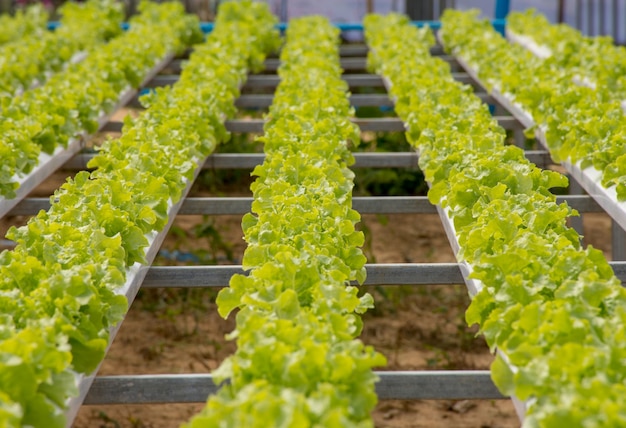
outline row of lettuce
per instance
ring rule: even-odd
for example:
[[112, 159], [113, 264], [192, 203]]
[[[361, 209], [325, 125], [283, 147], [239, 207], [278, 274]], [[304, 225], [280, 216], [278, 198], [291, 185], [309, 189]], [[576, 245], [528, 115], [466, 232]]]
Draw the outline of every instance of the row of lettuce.
[[[454, 226], [460, 248], [458, 259], [468, 262], [474, 272], [470, 275], [482, 284], [466, 313], [468, 324], [477, 323], [492, 350], [497, 348], [499, 352], [492, 366], [492, 378], [502, 392], [523, 401], [527, 409], [523, 427], [603, 426], [626, 426], [626, 372], [622, 369], [626, 355], [626, 293], [601, 253], [593, 248], [582, 249], [578, 234], [566, 225], [567, 218], [576, 213], [564, 204], [557, 205], [549, 189], [566, 186], [568, 180], [555, 172], [539, 169], [526, 160], [522, 150], [504, 144], [505, 134], [470, 88], [454, 81], [446, 63], [428, 55], [435, 39], [429, 29], [419, 30], [410, 25], [406, 17], [391, 15], [385, 18], [375, 15], [365, 19], [365, 35], [370, 48], [368, 67], [384, 76], [396, 101], [396, 111], [408, 126], [407, 139], [420, 151], [420, 165], [430, 186], [429, 199], [442, 207]], [[473, 22], [470, 29], [463, 24], [471, 15], [446, 12], [442, 36], [448, 47], [453, 35], [464, 40], [484, 31], [483, 24]], [[480, 73], [501, 67], [501, 58], [495, 60], [488, 48], [473, 53], [472, 60], [482, 55]], [[501, 37], [490, 32], [485, 40]], [[520, 69], [514, 68], [507, 72], [510, 76]]]
[[547, 18], [530, 8], [527, 12], [513, 12], [507, 16], [507, 31], [513, 38], [521, 36], [537, 47], [542, 48], [562, 67], [571, 73], [571, 77], [579, 77], [582, 82], [586, 82], [602, 91], [602, 95], [608, 99], [626, 100], [626, 46], [616, 46], [612, 38], [607, 36], [590, 37], [584, 35], [579, 31], [566, 24], [551, 24]]
[[[24, 27], [19, 37], [15, 37], [9, 42], [0, 46], [0, 100], [3, 104], [15, 95], [43, 82], [52, 74], [61, 70], [80, 53], [85, 53], [122, 32], [120, 26], [124, 16], [122, 4], [111, 0], [90, 0], [84, 3], [67, 2], [58, 10], [61, 15], [60, 26], [56, 32], [50, 32], [45, 29], [47, 15], [41, 7], [34, 7], [12, 19], [18, 22], [25, 21], [20, 27]], [[6, 35], [4, 24], [11, 26], [7, 23], [0, 22], [1, 33]], [[42, 29], [38, 27], [43, 23]]]
[[[196, 18], [184, 14], [183, 8], [175, 3], [161, 5], [145, 2], [140, 5], [140, 14], [132, 19], [132, 28], [89, 54], [85, 60], [68, 66], [66, 70], [51, 76], [45, 84], [4, 102], [1, 109], [0, 130], [3, 140], [0, 146], [0, 197], [13, 198], [19, 185], [19, 177], [29, 173], [39, 164], [41, 152], [51, 154], [59, 147], [66, 147], [71, 139], [84, 132], [91, 133], [98, 129], [100, 119], [104, 113], [111, 112], [124, 92], [138, 87], [148, 72], [169, 54], [183, 51], [185, 46], [202, 39]], [[93, 26], [107, 28], [107, 22], [112, 29], [119, 25], [113, 19], [105, 19], [102, 15], [117, 15], [118, 6], [112, 6], [99, 12], [91, 11], [104, 22]], [[82, 9], [72, 22], [78, 22], [84, 11], [98, 8], [99, 0]], [[86, 27], [90, 32], [94, 29]]]
[[[184, 70], [178, 83], [171, 88], [162, 88], [146, 99], [149, 109], [136, 120], [127, 120], [122, 137], [105, 143], [89, 166], [97, 168], [93, 173], [81, 172], [61, 187], [51, 199], [52, 206], [48, 212], [41, 212], [23, 227], [11, 229], [7, 236], [17, 242], [15, 250], [0, 253], [0, 427], [30, 426], [46, 428], [67, 426], [64, 414], [69, 398], [77, 394], [76, 373], [89, 374], [100, 364], [107, 348], [110, 328], [122, 319], [130, 303], [118, 291], [125, 283], [130, 268], [144, 262], [148, 240], [167, 225], [169, 207], [178, 201], [197, 167], [227, 133], [222, 124], [225, 117], [232, 113], [234, 100], [250, 65], [256, 65], [264, 52], [275, 46], [271, 25], [251, 24], [248, 14], [257, 7], [245, 2], [237, 8], [226, 6], [224, 16], [217, 21], [217, 28], [205, 44], [198, 46]], [[182, 47], [198, 23], [182, 14], [182, 6], [173, 4], [145, 6], [136, 26], [148, 51], [152, 43], [165, 44], [161, 49]], [[230, 21], [244, 15], [245, 24]], [[148, 22], [159, 22], [156, 28]]]
[[27, 37], [42, 35], [46, 30], [47, 22], [49, 17], [47, 12], [43, 5], [35, 4], [23, 9], [17, 10], [14, 15], [4, 14], [0, 15], [0, 27], [2, 30], [0, 33], [0, 45], [16, 40]]
[[510, 43], [494, 30], [488, 21], [479, 19], [477, 12], [449, 11], [442, 17], [443, 26], [440, 35], [447, 50], [466, 61], [476, 72], [489, 91], [497, 90], [532, 116], [537, 130], [543, 135], [553, 158], [556, 162], [569, 161], [583, 169], [593, 167], [601, 173], [601, 184], [608, 189], [614, 187], [619, 201], [626, 201], [626, 116], [622, 107], [623, 96], [614, 97], [616, 90], [608, 80], [598, 85], [573, 84], [573, 76], [578, 72], [575, 66], [563, 66], [567, 59], [562, 55], [552, 55], [545, 59], [534, 55], [524, 47]]
[[267, 159], [252, 172], [257, 178], [251, 187], [254, 197], [251, 213], [244, 216], [242, 224], [248, 246], [243, 256], [243, 266], [250, 275], [235, 275], [217, 299], [220, 314], [225, 317], [237, 308], [236, 328], [229, 337], [237, 340], [237, 351], [213, 373], [218, 382], [227, 381], [215, 396], [210, 397], [204, 410], [186, 426], [193, 427], [226, 426], [239, 427], [358, 427], [372, 426], [370, 413], [376, 402], [373, 367], [385, 365], [385, 358], [357, 339], [363, 325], [359, 315], [373, 304], [369, 294], [359, 297], [357, 288], [349, 285], [350, 280], [365, 280], [365, 258], [360, 249], [365, 237], [355, 227], [361, 216], [351, 208], [353, 175], [348, 166], [354, 161], [347, 144], [360, 141], [358, 129], [350, 121], [351, 109], [338, 55], [339, 33], [324, 17], [307, 17], [290, 21], [281, 55], [280, 81], [262, 138]]

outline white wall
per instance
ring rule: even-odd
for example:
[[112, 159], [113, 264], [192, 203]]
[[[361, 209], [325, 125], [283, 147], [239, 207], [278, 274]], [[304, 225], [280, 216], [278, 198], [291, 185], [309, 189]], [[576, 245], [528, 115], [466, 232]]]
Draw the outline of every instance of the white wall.
[[[287, 19], [310, 14], [321, 14], [327, 16], [334, 22], [360, 22], [366, 12], [367, 0], [268, 0], [274, 13], [278, 16], [285, 11]], [[548, 17], [551, 21], [555, 22], [557, 18], [557, 8], [558, 0], [510, 0], [511, 10], [524, 10], [533, 7]], [[484, 17], [493, 17], [496, 0], [456, 0], [456, 7], [463, 10], [474, 8], [482, 9]], [[372, 0], [375, 13], [386, 13], [393, 10], [405, 11], [405, 0]], [[626, 0], [618, 0], [618, 15], [619, 19], [618, 30], [618, 42], [626, 44]], [[565, 21], [571, 25], [575, 25], [575, 0], [565, 0]], [[582, 0], [583, 8], [585, 14], [587, 2], [592, 2], [596, 9], [601, 2], [597, 0]], [[612, 17], [607, 17], [609, 33], [611, 30]], [[586, 17], [583, 21], [583, 33], [587, 30], [587, 20]], [[598, 21], [594, 25], [599, 28]]]

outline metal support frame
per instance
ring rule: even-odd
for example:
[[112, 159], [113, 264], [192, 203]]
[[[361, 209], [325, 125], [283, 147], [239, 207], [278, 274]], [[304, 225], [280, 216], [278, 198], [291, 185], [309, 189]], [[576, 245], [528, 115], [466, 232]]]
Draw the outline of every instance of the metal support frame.
[[[367, 278], [362, 286], [413, 286], [464, 284], [463, 267], [460, 263], [391, 263], [389, 264], [366, 264]], [[149, 268], [142, 287], [147, 288], [210, 288], [227, 286], [233, 274], [245, 274], [240, 265], [218, 265], [216, 266], [154, 266]], [[622, 284], [626, 283], [626, 261], [614, 261], [609, 263]], [[354, 281], [352, 285], [358, 285]]]
[[[355, 164], [351, 167], [356, 168], [418, 168], [418, 155], [414, 152], [395, 152], [391, 153], [375, 152], [354, 152]], [[205, 169], [252, 169], [263, 162], [264, 155], [259, 153], [239, 153], [235, 154], [227, 153], [218, 153], [210, 156], [202, 167]], [[85, 170], [89, 161], [95, 155], [92, 153], [83, 153], [76, 156], [63, 165], [63, 168], [69, 170]], [[530, 161], [541, 167], [551, 164], [550, 157], [547, 151], [543, 150], [527, 151], [526, 156]]]
[[[356, 57], [346, 57], [341, 59], [340, 64], [342, 69], [348, 72], [361, 71], [365, 71], [367, 63], [366, 58]], [[275, 72], [280, 64], [279, 59], [275, 58], [269, 58], [265, 60], [264, 72]], [[183, 60], [175, 59], [177, 60], [172, 61], [168, 69], [175, 73], [180, 73]], [[443, 55], [439, 57], [453, 66], [458, 66], [458, 64], [453, 56], [447, 55]]]
[[[258, 74], [248, 76], [247, 80], [242, 88], [242, 92], [248, 91], [253, 89], [266, 88], [273, 88], [277, 86], [280, 81], [279, 75], [271, 74]], [[364, 87], [375, 87], [373, 88], [383, 87], [383, 83], [381, 78], [374, 74], [362, 73], [364, 74], [344, 74], [342, 77], [351, 88]], [[165, 74], [156, 76], [144, 86], [147, 88], [153, 88], [171, 85], [177, 82], [179, 76], [175, 74]], [[466, 73], [453, 73], [455, 79], [463, 83], [471, 84], [475, 81]]]
[[[91, 391], [85, 400], [85, 404], [152, 404], [175, 403], [198, 403], [205, 402], [208, 395], [216, 393], [217, 388], [210, 374], [178, 374], [162, 375], [155, 374], [151, 375], [117, 376], [97, 377]], [[376, 386], [376, 393], [380, 399], [462, 400], [467, 399], [506, 399], [495, 387], [488, 371], [463, 371], [382, 371], [376, 372], [380, 379]]]
[[[393, 108], [394, 104], [387, 94], [352, 94], [349, 99], [352, 106], [355, 107], [384, 107]], [[253, 109], [266, 108], [270, 107], [273, 101], [273, 94], [243, 94], [236, 100], [235, 104], [239, 109], [248, 108]], [[490, 104], [498, 104], [495, 98], [488, 94], [483, 92], [475, 94], [484, 102]]]
[[[438, 285], [449, 284], [463, 284], [463, 279], [458, 263], [412, 263], [397, 264], [366, 264], [367, 277], [364, 286]], [[218, 266], [178, 266], [174, 267], [162, 266], [154, 266], [149, 269], [143, 284], [144, 288], [163, 288], [167, 287], [182, 288], [202, 288], [223, 287], [227, 286], [232, 275], [245, 273], [240, 265], [220, 265]]]
[[[581, 236], [583, 236], [582, 240], [584, 241], [583, 215], [581, 211], [581, 215], [578, 217], [571, 217], [569, 220], [569, 225]], [[569, 195], [583, 195], [583, 190], [578, 181], [570, 179], [569, 182]]]
[[[353, 208], [363, 214], [431, 214], [436, 213], [436, 209], [428, 200], [427, 196], [374, 196], [360, 197], [353, 197]], [[189, 197], [184, 200], [178, 212], [179, 215], [242, 215], [250, 211], [252, 201], [252, 197]], [[557, 203], [567, 202], [570, 206], [581, 213], [592, 212], [604, 212], [594, 199], [586, 195], [569, 195], [567, 196], [557, 196]], [[20, 202], [8, 215], [12, 216], [36, 215], [40, 210], [46, 210], [50, 208], [50, 198], [27, 198]]]
[[[81, 396], [71, 402], [70, 414], [75, 414], [84, 398], [84, 404], [106, 404], [204, 402], [208, 395], [217, 391], [210, 375], [204, 374], [158, 375], [87, 377], [80, 380]], [[381, 379], [376, 388], [380, 399], [505, 399], [494, 386], [487, 371], [439, 371], [417, 372], [400, 371], [396, 372], [377, 372]], [[414, 263], [410, 264], [372, 264], [365, 266], [368, 273], [364, 286], [435, 285], [466, 283], [471, 293], [475, 293], [481, 285], [469, 277], [472, 268], [463, 263]], [[129, 284], [124, 291], [131, 302], [140, 284], [145, 288], [176, 287], [206, 288], [226, 286], [231, 276], [243, 272], [240, 266], [146, 267], [135, 267], [129, 278]], [[458, 250], [454, 228], [444, 211], [431, 205], [425, 197], [354, 197], [352, 206], [362, 213], [439, 213], [454, 251]], [[170, 225], [176, 213], [183, 215], [199, 215], [241, 214], [250, 211], [251, 198], [186, 198], [170, 209]], [[394, 167], [417, 168], [418, 155], [413, 152], [401, 153], [355, 153], [356, 167]], [[215, 154], [205, 161], [202, 168], [252, 168], [263, 161], [263, 154]], [[492, 95], [481, 94], [483, 100], [513, 113], [513, 116], [497, 118], [501, 125], [517, 132], [528, 125], [528, 117], [505, 98], [496, 93]], [[354, 119], [363, 131], [401, 131], [405, 128], [400, 120], [393, 118], [378, 119]], [[603, 204], [586, 195], [557, 196], [558, 201], [567, 200], [570, 205], [581, 212], [602, 212]], [[9, 215], [29, 215], [49, 206], [49, 198], [29, 198], [14, 207]], [[233, 132], [262, 132], [263, 120], [234, 121], [227, 121], [227, 128]], [[359, 105], [394, 106], [388, 96], [378, 94], [357, 96], [352, 101]], [[382, 78], [371, 75], [346, 75], [345, 79], [353, 86], [382, 86]], [[343, 58], [342, 63], [347, 70], [364, 70], [363, 48], [354, 48], [353, 57]], [[274, 87], [278, 82], [277, 76], [269, 75], [252, 75], [248, 80], [249, 88]], [[244, 95], [239, 100], [240, 105], [269, 105], [272, 95]], [[527, 156], [540, 166], [552, 163], [547, 151], [527, 151]], [[65, 164], [66, 168], [84, 167], [92, 154], [81, 154]], [[178, 77], [161, 76], [153, 78], [146, 86], [151, 87], [174, 83]], [[626, 282], [626, 262], [614, 262], [610, 264], [621, 281]], [[614, 227], [614, 246], [626, 247], [625, 234], [621, 228]], [[148, 251], [148, 260], [154, 258], [164, 236], [164, 232], [156, 237]], [[467, 73], [456, 73], [457, 78], [467, 83], [480, 83], [469, 68]], [[106, 132], [121, 132], [120, 122], [112, 122], [103, 127]], [[496, 18], [504, 6], [509, 1], [497, 0]], [[460, 66], [456, 59], [443, 56], [454, 67]], [[277, 67], [278, 61], [270, 58], [267, 62], [271, 69]]]
[[626, 260], [626, 233], [619, 223], [612, 219], [611, 227], [612, 225], [612, 256], [613, 260], [617, 260], [621, 261]]
[[[240, 109], [265, 109], [270, 107], [273, 101], [274, 95], [272, 94], [242, 94], [235, 102], [235, 106]], [[357, 107], [372, 106], [393, 108], [393, 103], [386, 94], [352, 94], [350, 97], [350, 102], [352, 106]]]
[[[361, 131], [390, 132], [404, 132], [405, 128], [403, 122], [397, 118], [393, 117], [381, 117], [379, 118], [353, 118], [352, 122], [358, 125]], [[235, 133], [252, 133], [263, 134], [264, 119], [233, 119], [225, 121], [225, 126], [228, 131]], [[505, 130], [522, 131], [524, 126], [511, 116], [493, 116]], [[117, 121], [110, 121], [102, 128], [102, 132], [122, 132], [123, 122]]]

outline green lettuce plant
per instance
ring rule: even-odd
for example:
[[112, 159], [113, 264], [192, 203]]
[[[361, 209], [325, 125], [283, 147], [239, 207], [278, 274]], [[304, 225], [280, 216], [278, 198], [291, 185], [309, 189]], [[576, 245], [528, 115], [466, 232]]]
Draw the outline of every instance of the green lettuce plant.
[[352, 279], [363, 283], [365, 258], [360, 249], [365, 237], [354, 227], [361, 217], [351, 207], [354, 174], [347, 167], [354, 162], [347, 142], [358, 143], [358, 129], [349, 120], [351, 113], [346, 84], [341, 78], [338, 48], [338, 31], [323, 17], [306, 17], [289, 22], [278, 73], [281, 77], [262, 137], [266, 160], [252, 172], [257, 178], [251, 187], [254, 197], [251, 213], [244, 216], [242, 225], [248, 246], [243, 256], [243, 266], [250, 275], [234, 275], [228, 288], [221, 291], [217, 300], [220, 315], [227, 316], [236, 309], [236, 329], [228, 336], [237, 342], [237, 351], [213, 373], [217, 382], [226, 382], [215, 396], [210, 397], [204, 410], [185, 426], [274, 427], [317, 426], [372, 427], [371, 412], [376, 403], [374, 366], [385, 365], [385, 358], [357, 339], [363, 325], [359, 315], [374, 304], [369, 293], [359, 297], [357, 288], [348, 284]]
[[[8, 237], [17, 242], [15, 250], [0, 253], [0, 319], [0, 426], [62, 427], [66, 425], [64, 414], [70, 398], [77, 395], [77, 374], [91, 374], [103, 359], [112, 327], [122, 319], [128, 308], [128, 301], [121, 291], [129, 276], [145, 261], [147, 244], [166, 226], [170, 207], [179, 200], [194, 171], [220, 140], [227, 137], [222, 121], [231, 111], [238, 89], [251, 63], [269, 43], [273, 29], [261, 27], [247, 39], [239, 39], [230, 51], [222, 49], [225, 42], [235, 38], [217, 33], [193, 53], [178, 83], [172, 87], [160, 89], [144, 100], [151, 106], [136, 120], [127, 119], [120, 139], [107, 141], [90, 164], [94, 172], [81, 172], [55, 192], [50, 210], [41, 212], [23, 227], [10, 229]], [[126, 70], [135, 76], [169, 51], [181, 49], [198, 30], [197, 19], [185, 16], [181, 4], [146, 4], [125, 39], [129, 46], [141, 37], [142, 46], [156, 47], [149, 64], [144, 61], [150, 54], [144, 53]], [[235, 33], [236, 26], [225, 32]]]
[[[566, 178], [552, 171], [541, 170], [525, 159], [522, 149], [504, 145], [504, 132], [470, 88], [453, 80], [447, 63], [428, 54], [435, 38], [429, 29], [419, 30], [410, 25], [406, 17], [371, 15], [365, 19], [366, 40], [370, 48], [370, 68], [383, 75], [396, 102], [396, 110], [408, 127], [407, 137], [420, 153], [420, 165], [430, 186], [429, 199], [439, 205], [450, 222], [460, 249], [456, 257], [471, 268], [470, 279], [479, 287], [466, 313], [468, 324], [477, 323], [491, 349], [499, 351], [491, 369], [493, 380], [503, 394], [514, 396], [526, 405], [523, 427], [603, 426], [612, 427], [626, 425], [624, 393], [626, 376], [621, 363], [626, 351], [622, 338], [626, 332], [623, 322], [626, 312], [626, 293], [600, 251], [590, 247], [582, 248], [578, 234], [566, 224], [567, 218], [577, 213], [565, 204], [557, 204], [549, 189], [567, 185]], [[507, 66], [490, 62], [500, 51], [500, 41], [484, 21], [475, 21], [472, 13], [450, 12], [443, 16], [442, 39], [446, 47], [474, 64], [491, 84], [499, 84], [492, 69]], [[470, 50], [469, 60], [464, 49], [476, 34], [487, 34], [481, 41], [482, 50]], [[495, 54], [486, 47], [493, 42]], [[507, 65], [511, 54], [503, 59]]]
[[615, 88], [606, 82], [595, 86], [576, 84], [573, 79], [577, 71], [564, 66], [558, 54], [545, 59], [537, 57], [520, 45], [508, 43], [486, 20], [479, 20], [477, 11], [462, 12], [449, 10], [442, 17], [443, 26], [440, 36], [447, 50], [466, 61], [490, 91], [497, 90], [530, 115], [535, 125], [530, 131], [537, 131], [547, 145], [553, 159], [558, 162], [568, 161], [582, 168], [595, 168], [601, 177], [601, 185], [607, 188], [615, 187], [618, 202], [626, 200], [626, 116], [622, 103], [624, 99]]

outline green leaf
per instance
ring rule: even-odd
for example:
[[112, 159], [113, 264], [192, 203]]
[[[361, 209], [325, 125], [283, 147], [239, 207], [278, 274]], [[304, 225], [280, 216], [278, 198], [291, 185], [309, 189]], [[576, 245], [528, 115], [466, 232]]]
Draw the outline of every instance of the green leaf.
[[61, 408], [65, 405], [67, 398], [78, 395], [78, 389], [76, 383], [76, 376], [70, 372], [67, 371], [53, 374], [49, 382], [43, 383], [39, 386], [39, 392], [43, 394], [47, 399], [51, 401], [56, 405]]
[[42, 394], [38, 393], [27, 402], [24, 415], [22, 422], [23, 426], [30, 426], [38, 428], [44, 428], [48, 427], [53, 428], [60, 428], [64, 427], [66, 423], [64, 413], [59, 412], [58, 408]]
[[75, 370], [82, 373], [90, 373], [95, 370], [104, 357], [107, 345], [107, 340], [99, 338], [90, 339], [83, 341], [78, 338], [70, 338], [69, 342], [71, 346], [73, 358], [72, 363]]
[[292, 289], [285, 289], [280, 295], [276, 304], [276, 312], [278, 317], [282, 318], [289, 319], [297, 317], [300, 311], [300, 307], [297, 293]]
[[494, 383], [502, 394], [507, 396], [511, 396], [515, 394], [514, 374], [506, 361], [497, 353], [496, 356], [491, 366], [491, 376]]

